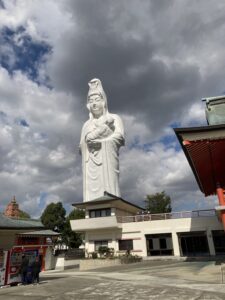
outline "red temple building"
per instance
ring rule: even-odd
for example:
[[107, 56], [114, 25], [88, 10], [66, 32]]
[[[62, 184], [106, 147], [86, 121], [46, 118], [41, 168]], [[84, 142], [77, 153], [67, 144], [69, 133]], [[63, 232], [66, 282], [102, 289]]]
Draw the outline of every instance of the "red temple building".
[[218, 213], [218, 215], [223, 224], [225, 230], [225, 96], [220, 96], [218, 97], [213, 97], [205, 99], [206, 103], [206, 115], [209, 126], [198, 127], [180, 128], [173, 129], [175, 132], [187, 159], [195, 177], [199, 187], [202, 192], [206, 197], [212, 195], [217, 195], [219, 204], [215, 209]]
[[55, 266], [55, 261], [53, 255], [52, 255], [54, 247], [54, 241], [58, 238], [59, 234], [50, 230], [45, 228], [41, 221], [37, 219], [20, 219], [19, 215], [20, 213], [19, 206], [14, 196], [13, 198], [6, 208], [4, 214], [0, 212], [0, 286], [17, 284], [21, 281], [21, 277], [19, 271], [23, 255], [26, 255], [30, 263], [38, 256], [41, 260], [43, 270], [53, 269]]

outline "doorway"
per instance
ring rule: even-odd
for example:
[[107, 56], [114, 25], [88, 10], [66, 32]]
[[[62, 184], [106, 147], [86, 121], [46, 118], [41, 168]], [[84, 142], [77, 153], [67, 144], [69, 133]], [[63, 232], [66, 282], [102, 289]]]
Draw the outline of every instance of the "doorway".
[[203, 232], [194, 232], [182, 233], [178, 233], [179, 241], [180, 243], [182, 256], [208, 256], [210, 255], [206, 232], [202, 231]]

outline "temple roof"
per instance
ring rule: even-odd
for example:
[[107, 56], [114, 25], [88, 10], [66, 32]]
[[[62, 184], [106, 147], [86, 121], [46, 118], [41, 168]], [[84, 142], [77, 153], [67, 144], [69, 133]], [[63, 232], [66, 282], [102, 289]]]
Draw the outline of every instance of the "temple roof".
[[28, 232], [19, 233], [20, 236], [58, 236], [61, 234], [56, 232], [55, 232], [49, 229], [45, 230], [40, 230], [36, 231]]
[[207, 196], [216, 194], [216, 189], [218, 185], [225, 190], [225, 125], [214, 125], [212, 126], [197, 127], [183, 128], [178, 128], [174, 129], [186, 157], [191, 167], [197, 182], [201, 191]]
[[0, 214], [0, 229], [36, 229], [34, 228], [40, 229], [44, 228], [44, 227], [40, 220], [26, 219], [17, 219], [13, 218], [13, 219], [6, 216], [1, 213]]

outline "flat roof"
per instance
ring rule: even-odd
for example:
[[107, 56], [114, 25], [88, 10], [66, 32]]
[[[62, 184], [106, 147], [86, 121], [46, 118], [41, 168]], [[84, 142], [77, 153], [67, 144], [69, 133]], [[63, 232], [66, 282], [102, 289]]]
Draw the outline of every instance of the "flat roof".
[[175, 128], [174, 130], [195, 177], [201, 191], [207, 196], [216, 194], [216, 189], [219, 184], [221, 188], [225, 189], [225, 125], [213, 125], [209, 126], [198, 127], [180, 128]]

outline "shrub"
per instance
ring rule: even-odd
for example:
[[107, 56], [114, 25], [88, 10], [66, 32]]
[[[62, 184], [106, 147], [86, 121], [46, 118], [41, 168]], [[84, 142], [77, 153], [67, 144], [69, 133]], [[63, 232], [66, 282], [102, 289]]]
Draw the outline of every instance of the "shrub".
[[125, 254], [127, 255], [120, 256], [121, 264], [126, 264], [140, 262], [142, 261], [142, 257], [136, 255], [128, 254], [129, 255]]
[[97, 252], [92, 252], [91, 256], [92, 254], [92, 259], [97, 259], [98, 257]]
[[100, 246], [98, 250], [98, 252], [101, 258], [104, 257], [109, 258], [113, 258], [114, 256], [114, 248], [110, 248], [106, 246]]

